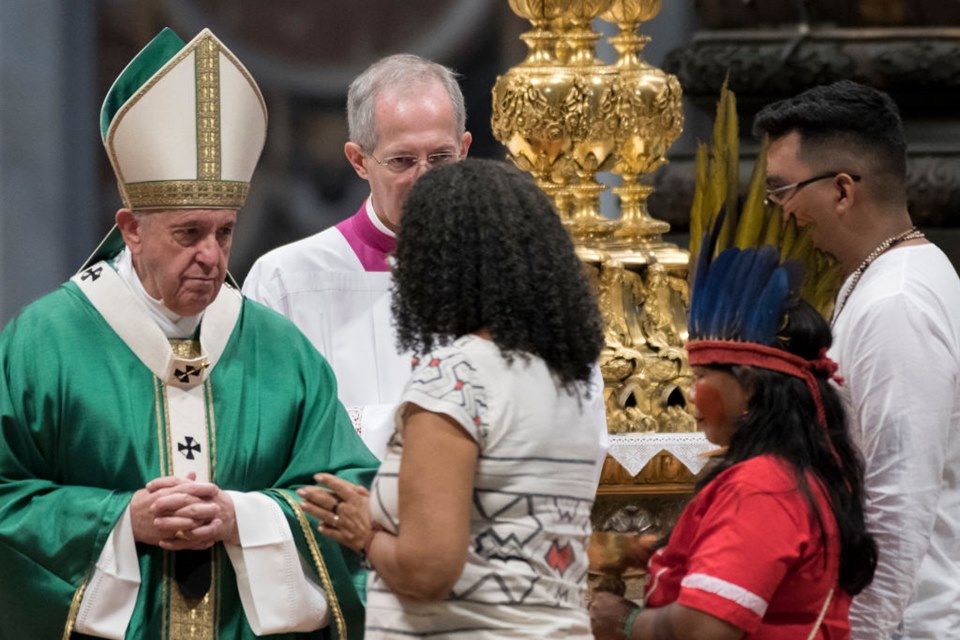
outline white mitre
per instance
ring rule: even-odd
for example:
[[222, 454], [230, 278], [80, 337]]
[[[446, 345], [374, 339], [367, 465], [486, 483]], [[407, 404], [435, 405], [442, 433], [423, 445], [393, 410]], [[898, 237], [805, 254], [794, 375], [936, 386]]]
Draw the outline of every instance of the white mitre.
[[[207, 28], [186, 44], [169, 28], [165, 28], [130, 62], [113, 83], [103, 103], [100, 120], [102, 139], [118, 182], [118, 187], [124, 206], [135, 211], [182, 209], [240, 209], [246, 200], [250, 181], [265, 142], [268, 116], [262, 94], [251, 75], [230, 50]], [[115, 253], [123, 246], [118, 229], [113, 229], [85, 266]]]

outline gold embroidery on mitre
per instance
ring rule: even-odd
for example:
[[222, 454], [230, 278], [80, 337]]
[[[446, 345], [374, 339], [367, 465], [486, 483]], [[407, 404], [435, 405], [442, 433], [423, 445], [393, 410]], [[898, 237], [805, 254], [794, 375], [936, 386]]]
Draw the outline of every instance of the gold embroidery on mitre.
[[[130, 98], [124, 104], [114, 116], [109, 128], [106, 139], [104, 143], [112, 166], [117, 177], [121, 199], [126, 207], [135, 208], [127, 192], [128, 185], [139, 183], [127, 183], [124, 179], [123, 168], [117, 156], [113, 140], [120, 123], [125, 117], [128, 111], [138, 104], [142, 97], [152, 89], [166, 74], [156, 74], [146, 83]], [[177, 56], [165, 64], [164, 68], [171, 69], [175, 67], [185, 58], [195, 51], [191, 48], [184, 48]]]
[[221, 179], [220, 108], [220, 81], [219, 48], [212, 38], [208, 37], [199, 42], [196, 51], [196, 120], [198, 179], [202, 181], [217, 180]]
[[250, 185], [246, 182], [215, 180], [171, 180], [164, 181], [126, 183], [124, 187], [128, 206], [136, 210], [186, 208], [235, 209], [241, 208], [246, 200]]
[[105, 146], [117, 179], [121, 198], [126, 207], [137, 210], [184, 208], [209, 208], [240, 209], [245, 204], [249, 188], [248, 181], [222, 181], [222, 166], [220, 94], [220, 61], [222, 57], [231, 63], [247, 82], [258, 100], [266, 124], [266, 107], [263, 97], [249, 72], [228, 49], [221, 49], [214, 36], [208, 35], [198, 41], [196, 45], [184, 49], [164, 65], [164, 69], [173, 69], [189, 56], [194, 55], [196, 115], [195, 119], [197, 172], [195, 179], [128, 182], [114, 145], [115, 134], [126, 115], [167, 73], [158, 73], [140, 88], [115, 114], [105, 140]]

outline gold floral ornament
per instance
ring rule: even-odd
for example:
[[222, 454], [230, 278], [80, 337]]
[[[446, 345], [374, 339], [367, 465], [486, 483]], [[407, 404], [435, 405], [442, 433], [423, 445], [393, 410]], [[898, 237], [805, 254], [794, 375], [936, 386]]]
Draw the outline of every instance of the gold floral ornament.
[[521, 36], [530, 49], [526, 60], [499, 77], [493, 89], [493, 115], [491, 124], [494, 136], [507, 147], [510, 157], [517, 166], [533, 174], [538, 184], [556, 202], [558, 214], [578, 240], [598, 241], [612, 233], [617, 224], [600, 215], [599, 197], [606, 187], [596, 181], [596, 173], [612, 169], [615, 156], [615, 133], [618, 123], [615, 106], [619, 101], [619, 76], [615, 67], [595, 61], [595, 45], [600, 36], [590, 26], [593, 20], [610, 7], [613, 0], [509, 0], [514, 12], [530, 21], [534, 28]]
[[666, 153], [683, 129], [682, 90], [676, 77], [648, 64], [642, 57], [642, 50], [651, 38], [637, 33], [640, 25], [656, 16], [660, 11], [662, 0], [616, 0], [601, 17], [616, 24], [619, 33], [608, 40], [618, 53], [616, 64], [621, 82], [616, 110], [619, 121], [615, 135], [617, 148], [615, 164], [612, 171], [622, 177], [624, 183], [613, 190], [620, 199], [621, 214], [620, 226], [614, 234], [627, 244], [654, 239], [669, 231], [669, 223], [652, 218], [647, 209], [647, 200], [654, 188], [639, 182], [641, 176], [652, 172], [667, 162]]

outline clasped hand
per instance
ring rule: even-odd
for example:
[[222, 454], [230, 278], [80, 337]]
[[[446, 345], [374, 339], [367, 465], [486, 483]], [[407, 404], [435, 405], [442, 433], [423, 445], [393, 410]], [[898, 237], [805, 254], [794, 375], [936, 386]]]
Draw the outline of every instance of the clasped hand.
[[130, 508], [135, 541], [155, 545], [170, 551], [207, 549], [217, 542], [240, 544], [233, 502], [228, 493], [211, 483], [196, 481], [195, 474], [191, 473], [186, 479], [170, 476], [155, 479], [134, 494], [130, 504]]

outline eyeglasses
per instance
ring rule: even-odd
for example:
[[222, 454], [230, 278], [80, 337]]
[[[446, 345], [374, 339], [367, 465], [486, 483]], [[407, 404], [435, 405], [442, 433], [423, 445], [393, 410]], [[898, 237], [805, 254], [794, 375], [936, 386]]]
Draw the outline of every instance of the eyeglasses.
[[378, 159], [371, 153], [367, 154], [372, 158], [380, 165], [392, 172], [398, 174], [408, 171], [421, 164], [425, 164], [428, 169], [457, 162], [461, 159], [460, 153], [449, 152], [438, 152], [427, 155], [422, 161], [418, 156], [406, 155], [400, 155], [384, 158], [382, 161]]
[[[815, 182], [826, 179], [834, 178], [843, 172], [829, 172], [798, 182], [766, 190], [765, 204], [770, 205], [772, 204], [781, 205], [788, 199], [792, 191], [795, 191]], [[848, 174], [854, 182], [859, 182], [862, 178], [858, 175]]]

